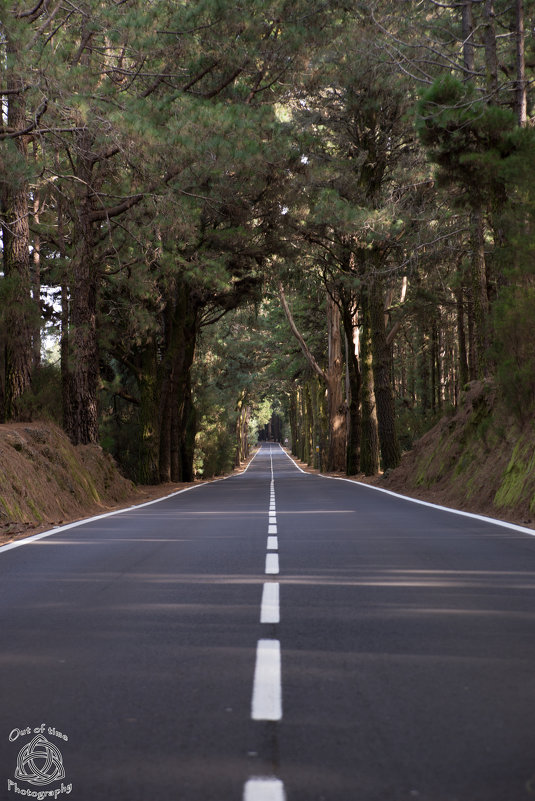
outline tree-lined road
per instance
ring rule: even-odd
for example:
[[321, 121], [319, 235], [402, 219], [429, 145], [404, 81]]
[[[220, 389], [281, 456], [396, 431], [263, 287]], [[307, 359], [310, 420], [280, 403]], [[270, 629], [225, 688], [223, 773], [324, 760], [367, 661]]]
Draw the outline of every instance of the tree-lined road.
[[[1, 797], [16, 799], [18, 790], [60, 790], [78, 800], [282, 801], [526, 801], [535, 794], [535, 539], [528, 534], [410, 502], [355, 483], [303, 474], [277, 445], [264, 445], [245, 473], [116, 515], [98, 519], [25, 545], [0, 551]], [[68, 736], [68, 742], [54, 734], [44, 734], [62, 753], [65, 778], [39, 786], [15, 777], [18, 756], [42, 722]]]

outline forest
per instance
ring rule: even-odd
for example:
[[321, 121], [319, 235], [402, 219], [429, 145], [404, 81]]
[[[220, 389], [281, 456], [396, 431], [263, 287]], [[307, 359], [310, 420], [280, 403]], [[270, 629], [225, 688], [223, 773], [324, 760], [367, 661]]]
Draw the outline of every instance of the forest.
[[535, 410], [535, 140], [533, 97], [535, 0], [33, 0], [4, 0], [0, 8], [0, 210], [2, 258], [0, 277], [0, 423], [42, 419], [60, 423], [74, 445], [100, 443], [135, 483], [150, 484], [221, 474], [243, 459], [259, 436], [287, 440], [297, 457], [325, 470], [371, 475], [397, 467], [402, 453], [439, 418], [454, 409], [469, 382], [491, 382], [512, 418], [525, 425]]

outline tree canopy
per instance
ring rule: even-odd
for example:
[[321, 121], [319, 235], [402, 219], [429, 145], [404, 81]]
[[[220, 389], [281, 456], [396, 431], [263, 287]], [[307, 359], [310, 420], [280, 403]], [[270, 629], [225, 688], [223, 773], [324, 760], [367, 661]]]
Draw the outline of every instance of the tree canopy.
[[513, 413], [524, 421], [535, 406], [534, 335], [529, 324], [535, 304], [533, 277], [534, 173], [533, 92], [535, 3], [531, 0], [326, 1], [282, 0], [121, 1], [7, 0], [0, 10], [2, 120], [0, 127], [0, 206], [3, 262], [0, 277], [0, 422], [46, 415], [62, 424], [74, 444], [102, 443], [136, 482], [155, 483], [223, 472], [242, 458], [257, 437], [288, 439], [295, 453], [312, 464], [352, 474], [396, 467], [402, 451], [449, 406], [455, 406], [467, 381], [495, 379]]

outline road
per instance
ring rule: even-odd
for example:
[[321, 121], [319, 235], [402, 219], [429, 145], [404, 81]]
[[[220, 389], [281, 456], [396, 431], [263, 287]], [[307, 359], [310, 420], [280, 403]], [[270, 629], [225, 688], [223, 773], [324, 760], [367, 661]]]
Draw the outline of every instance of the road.
[[244, 474], [197, 487], [164, 500], [79, 525], [19, 547], [0, 550], [0, 798], [45, 797], [116, 801], [446, 801], [529, 801], [535, 794], [535, 536], [418, 504], [353, 483], [304, 474], [277, 445], [264, 445]]

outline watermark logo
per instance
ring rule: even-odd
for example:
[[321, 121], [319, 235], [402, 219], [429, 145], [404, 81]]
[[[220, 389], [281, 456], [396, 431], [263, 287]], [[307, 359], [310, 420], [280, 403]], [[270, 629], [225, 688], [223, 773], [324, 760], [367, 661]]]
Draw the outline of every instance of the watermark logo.
[[65, 778], [62, 755], [58, 747], [51, 743], [43, 735], [39, 734], [20, 750], [17, 760], [17, 765], [15, 773], [15, 778], [37, 786], [43, 786]]
[[[72, 790], [72, 784], [65, 785], [62, 780], [66, 777], [62, 754], [59, 747], [47, 737], [55, 737], [64, 741], [68, 741], [69, 737], [53, 727], [42, 724], [34, 728], [29, 726], [23, 729], [15, 728], [9, 733], [9, 741], [14, 742], [21, 738], [35, 736], [20, 748], [16, 761], [14, 776], [15, 781], [8, 779], [8, 791], [40, 800], [52, 797], [56, 799], [63, 794], [69, 794]], [[18, 781], [23, 782], [38, 788], [48, 787], [48, 789], [31, 790], [19, 786]], [[54, 787], [49, 786], [60, 781], [61, 785]]]

